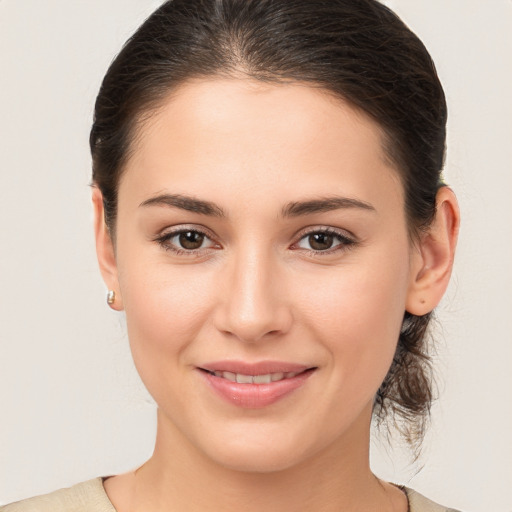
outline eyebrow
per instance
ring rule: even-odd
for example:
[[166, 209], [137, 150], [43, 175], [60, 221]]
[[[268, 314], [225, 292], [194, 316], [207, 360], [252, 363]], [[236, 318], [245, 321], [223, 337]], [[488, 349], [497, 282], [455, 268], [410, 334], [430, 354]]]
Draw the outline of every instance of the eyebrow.
[[223, 210], [213, 202], [197, 199], [189, 196], [178, 194], [161, 194], [144, 201], [139, 205], [140, 207], [157, 206], [167, 206], [181, 209], [203, 215], [219, 217], [224, 217], [226, 216]]
[[[360, 209], [375, 212], [375, 208], [369, 203], [357, 199], [337, 196], [332, 196], [321, 198], [301, 201], [291, 202], [283, 207], [281, 213], [282, 217], [296, 217], [342, 209]], [[143, 201], [139, 206], [141, 207], [156, 206], [165, 206], [177, 208], [199, 214], [204, 215], [224, 218], [226, 215], [223, 209], [214, 203], [209, 201], [201, 200], [193, 197], [180, 194], [162, 194]]]
[[361, 209], [369, 211], [376, 212], [376, 209], [369, 203], [357, 199], [337, 196], [328, 197], [289, 203], [282, 208], [282, 217], [296, 217], [306, 215], [331, 211], [341, 209]]

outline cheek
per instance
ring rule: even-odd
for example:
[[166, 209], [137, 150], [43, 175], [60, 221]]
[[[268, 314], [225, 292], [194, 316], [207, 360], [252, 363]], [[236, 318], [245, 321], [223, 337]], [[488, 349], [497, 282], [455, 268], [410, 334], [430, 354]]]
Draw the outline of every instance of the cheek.
[[141, 377], [153, 396], [158, 393], [159, 388], [168, 386], [171, 377], [184, 370], [184, 354], [186, 349], [208, 322], [212, 301], [209, 293], [212, 287], [207, 284], [208, 277], [195, 266], [179, 266], [167, 264], [165, 254], [155, 256], [153, 251], [140, 250], [122, 253], [130, 256], [118, 262], [120, 285], [126, 317], [129, 340], [134, 362]]
[[350, 332], [357, 333], [370, 332], [381, 333], [383, 338], [391, 330], [396, 330], [398, 320], [400, 323], [404, 313], [408, 283], [406, 257], [397, 257], [385, 262], [380, 258], [367, 258], [367, 262], [358, 262], [330, 270], [323, 275], [319, 273], [309, 276], [303, 275], [301, 279], [301, 291], [295, 293], [301, 297], [301, 309], [306, 312], [310, 310], [309, 319], [317, 325], [341, 334]]
[[[405, 243], [401, 252], [393, 248], [387, 252], [379, 251], [363, 262], [337, 269], [332, 273], [326, 273], [325, 278], [318, 278], [302, 288], [311, 291], [302, 295], [302, 311], [309, 311], [305, 318], [313, 337], [321, 342], [330, 354], [331, 363], [335, 369], [332, 373], [332, 385], [338, 387], [347, 400], [356, 399], [361, 403], [372, 398], [388, 371], [394, 355], [405, 309], [406, 295], [408, 284], [408, 268], [404, 263], [408, 257], [408, 250]], [[388, 258], [383, 258], [383, 254], [388, 254]]]

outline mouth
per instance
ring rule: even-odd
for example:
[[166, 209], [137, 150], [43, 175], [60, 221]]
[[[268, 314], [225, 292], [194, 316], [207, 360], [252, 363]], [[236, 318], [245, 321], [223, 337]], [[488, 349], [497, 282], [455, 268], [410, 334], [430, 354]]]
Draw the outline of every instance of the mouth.
[[271, 405], [305, 386], [312, 374], [316, 371], [319, 367], [277, 362], [263, 362], [252, 364], [229, 361], [212, 363], [197, 368], [203, 376], [209, 388], [226, 401], [238, 407], [257, 409]]
[[212, 371], [202, 368], [199, 369], [213, 376], [241, 384], [269, 384], [273, 382], [278, 382], [287, 379], [291, 379], [305, 372], [316, 370], [316, 366], [302, 371], [296, 372], [280, 372], [252, 375], [227, 371]]

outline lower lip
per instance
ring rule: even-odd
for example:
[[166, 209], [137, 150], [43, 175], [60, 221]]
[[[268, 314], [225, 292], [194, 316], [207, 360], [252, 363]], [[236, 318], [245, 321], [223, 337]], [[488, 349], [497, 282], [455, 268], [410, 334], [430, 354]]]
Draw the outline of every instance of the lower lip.
[[314, 368], [303, 372], [293, 377], [266, 384], [243, 384], [230, 381], [221, 377], [218, 377], [202, 370], [199, 370], [203, 377], [215, 392], [222, 398], [230, 403], [243, 408], [262, 408], [273, 404], [282, 399], [305, 384], [306, 380], [313, 374]]

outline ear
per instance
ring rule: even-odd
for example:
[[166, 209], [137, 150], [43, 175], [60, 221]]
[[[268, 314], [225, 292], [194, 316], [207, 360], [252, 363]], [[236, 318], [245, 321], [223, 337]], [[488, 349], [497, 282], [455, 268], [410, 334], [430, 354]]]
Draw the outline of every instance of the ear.
[[450, 188], [444, 186], [439, 189], [436, 199], [436, 213], [435, 218], [427, 232], [422, 234], [412, 257], [410, 285], [407, 296], [406, 309], [409, 313], [419, 316], [429, 313], [438, 305], [447, 288], [451, 274], [460, 222], [460, 215], [457, 201], [454, 193]]
[[100, 269], [103, 279], [108, 289], [115, 291], [115, 302], [109, 306], [118, 311], [123, 309], [122, 299], [119, 284], [117, 266], [114, 247], [109, 230], [105, 222], [103, 199], [101, 191], [94, 185], [92, 188], [92, 199], [94, 214], [94, 226], [97, 256]]

